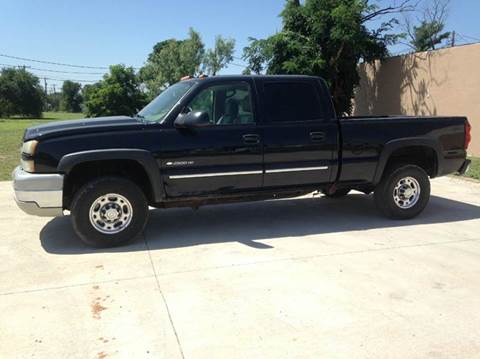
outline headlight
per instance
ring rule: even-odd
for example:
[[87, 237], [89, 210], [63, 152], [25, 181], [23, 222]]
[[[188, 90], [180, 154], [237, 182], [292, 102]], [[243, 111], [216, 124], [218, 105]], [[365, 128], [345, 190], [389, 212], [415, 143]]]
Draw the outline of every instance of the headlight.
[[35, 172], [35, 166], [34, 161], [31, 157], [35, 154], [36, 148], [39, 142], [35, 140], [31, 140], [23, 143], [21, 151], [21, 166], [24, 171], [29, 172]]
[[33, 156], [35, 152], [38, 142], [39, 141], [33, 140], [25, 142], [24, 142], [22, 146], [21, 152], [28, 155]]

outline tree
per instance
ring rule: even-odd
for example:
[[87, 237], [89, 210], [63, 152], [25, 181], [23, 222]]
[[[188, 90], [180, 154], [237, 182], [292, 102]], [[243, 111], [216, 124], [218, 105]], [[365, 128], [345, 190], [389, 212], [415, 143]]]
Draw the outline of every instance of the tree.
[[446, 21], [448, 14], [448, 10], [449, 0], [430, 0], [421, 11], [421, 17], [417, 18], [418, 26], [412, 25], [412, 20], [408, 17], [404, 17], [405, 29], [410, 39], [410, 43], [408, 44], [414, 51], [424, 51], [433, 50], [443, 42], [451, 37], [451, 32], [444, 31]]
[[81, 104], [83, 100], [81, 93], [81, 85], [82, 84], [68, 80], [64, 82], [62, 87], [61, 108], [63, 111], [72, 112], [81, 112]]
[[217, 36], [215, 41], [215, 45], [214, 49], [210, 49], [206, 52], [204, 60], [204, 68], [207, 74], [211, 75], [215, 75], [222, 69], [226, 67], [229, 63], [233, 61], [233, 53], [235, 45], [235, 40], [231, 39], [223, 39], [222, 36]]
[[269, 41], [262, 39], [257, 39], [249, 36], [248, 41], [250, 42], [249, 46], [245, 47], [244, 46], [242, 59], [249, 62], [249, 66], [245, 69], [244, 74], [261, 74], [265, 70], [268, 65], [268, 60], [272, 57], [269, 46]]
[[188, 75], [198, 75], [204, 56], [204, 45], [199, 34], [190, 28], [189, 38], [182, 40], [171, 39], [159, 42], [154, 46], [153, 51], [148, 57], [146, 64], [140, 71], [141, 80], [145, 83], [148, 92], [148, 96], [151, 100], [158, 95], [163, 89], [179, 81], [181, 77]]
[[44, 104], [44, 94], [38, 78], [24, 69], [6, 68], [1, 71], [0, 76], [0, 116], [6, 116], [19, 115], [31, 117], [41, 117]]
[[121, 65], [114, 65], [110, 67], [110, 72], [104, 76], [102, 80], [92, 85], [85, 86], [83, 93], [85, 100], [84, 104], [86, 109], [87, 115], [93, 117], [102, 116], [125, 115], [132, 115], [146, 104], [145, 96], [140, 87], [140, 81], [132, 68]]
[[396, 42], [400, 36], [390, 32], [398, 22], [394, 17], [381, 23], [376, 29], [372, 30], [366, 24], [381, 17], [411, 10], [409, 0], [405, 0], [397, 6], [380, 7], [368, 0], [306, 0], [302, 3], [298, 0], [288, 0], [282, 13], [283, 25], [282, 31], [266, 39], [250, 39], [250, 46], [244, 49], [244, 58], [249, 64], [247, 71], [258, 72], [265, 70], [269, 74], [301, 74], [321, 76], [326, 80], [331, 91], [335, 108], [339, 114], [351, 112], [355, 86], [359, 85], [359, 76], [357, 70], [358, 63], [362, 60], [368, 62], [385, 57], [388, 53], [387, 46]]
[[419, 27], [414, 27], [413, 32], [414, 36], [411, 43], [415, 51], [423, 51], [434, 50], [436, 46], [440, 44], [445, 40], [449, 39], [451, 35], [451, 32], [443, 32], [445, 25], [442, 23], [437, 21], [429, 22], [422, 21]]

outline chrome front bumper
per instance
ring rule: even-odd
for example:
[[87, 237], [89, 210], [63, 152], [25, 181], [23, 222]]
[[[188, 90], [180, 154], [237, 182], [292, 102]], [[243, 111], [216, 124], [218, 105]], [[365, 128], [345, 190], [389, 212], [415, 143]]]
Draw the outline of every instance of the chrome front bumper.
[[60, 174], [38, 174], [26, 172], [19, 167], [17, 167], [12, 174], [15, 200], [19, 208], [23, 210], [27, 214], [45, 217], [54, 217], [63, 215], [63, 184], [64, 176]]

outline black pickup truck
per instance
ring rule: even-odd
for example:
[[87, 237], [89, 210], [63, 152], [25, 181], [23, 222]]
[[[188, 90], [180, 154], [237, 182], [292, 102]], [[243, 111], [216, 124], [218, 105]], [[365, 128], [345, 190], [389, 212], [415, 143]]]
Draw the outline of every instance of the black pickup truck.
[[319, 191], [332, 198], [344, 196], [353, 190], [374, 194], [375, 203], [381, 212], [392, 219], [407, 219], [418, 215], [426, 207], [430, 194], [429, 178], [467, 170], [466, 152], [470, 139], [470, 125], [465, 117], [361, 117], [337, 118], [325, 83], [321, 78], [302, 76], [220, 76], [208, 78], [190, 78], [171, 86], [134, 117], [112, 117], [56, 122], [27, 129], [24, 135], [20, 166], [13, 172], [15, 197], [19, 207], [29, 214], [45, 216], [61, 216], [66, 209], [70, 211], [74, 229], [83, 241], [92, 246], [113, 246], [127, 242], [142, 231], [147, 222], [149, 206], [160, 208], [187, 206], [195, 208], [208, 204], [292, 197]]

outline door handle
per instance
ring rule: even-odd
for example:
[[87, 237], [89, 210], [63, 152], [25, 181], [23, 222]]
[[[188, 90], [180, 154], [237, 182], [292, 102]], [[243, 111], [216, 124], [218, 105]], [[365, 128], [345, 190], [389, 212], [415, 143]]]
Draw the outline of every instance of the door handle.
[[245, 134], [247, 135], [243, 135], [243, 140], [245, 144], [254, 145], [259, 144], [260, 142], [260, 136], [256, 134]]
[[310, 138], [312, 142], [320, 143], [321, 142], [325, 142], [326, 137], [325, 132], [311, 132], [310, 134]]

